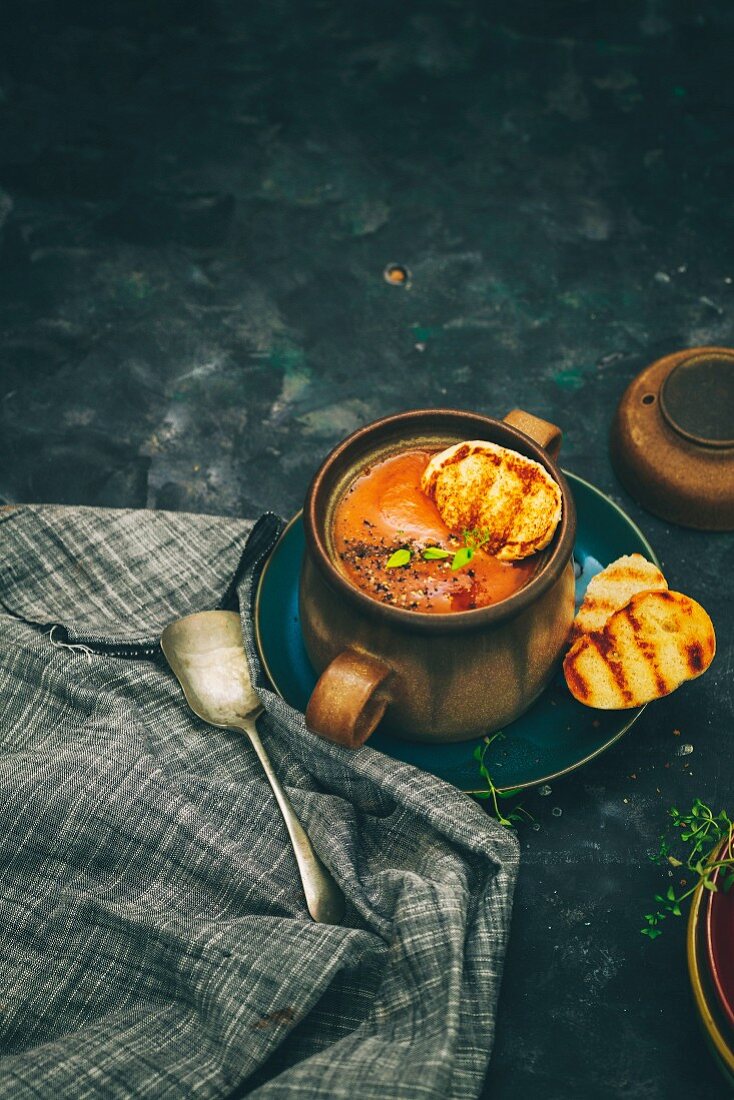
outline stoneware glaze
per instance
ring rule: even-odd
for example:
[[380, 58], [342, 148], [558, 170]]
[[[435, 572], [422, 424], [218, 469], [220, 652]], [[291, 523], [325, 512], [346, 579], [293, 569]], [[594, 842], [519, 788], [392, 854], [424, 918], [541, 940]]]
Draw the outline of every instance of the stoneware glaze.
[[717, 531], [734, 530], [734, 349], [722, 347], [698, 347], [667, 355], [647, 367], [628, 386], [618, 406], [610, 433], [610, 455], [617, 475], [633, 497], [649, 511], [669, 521], [691, 528]]
[[[571, 558], [575, 534], [575, 508], [568, 485], [554, 459], [560, 444], [559, 429], [516, 409], [502, 421], [457, 410], [414, 410], [379, 420], [352, 434], [330, 453], [311, 483], [303, 512], [306, 546], [300, 582], [300, 618], [308, 657], [320, 676], [306, 710], [306, 721], [313, 731], [351, 746], [362, 744], [377, 725], [399, 736], [423, 742], [462, 741], [501, 728], [526, 710], [549, 683], [565, 647], [574, 613], [574, 577]], [[335, 566], [331, 534], [333, 511], [343, 492], [365, 465], [397, 451], [414, 447], [442, 448], [465, 439], [485, 439], [514, 450], [541, 463], [560, 485], [564, 501], [561, 521], [531, 580], [514, 595], [492, 606], [444, 614], [416, 612], [380, 603], [355, 588]]]

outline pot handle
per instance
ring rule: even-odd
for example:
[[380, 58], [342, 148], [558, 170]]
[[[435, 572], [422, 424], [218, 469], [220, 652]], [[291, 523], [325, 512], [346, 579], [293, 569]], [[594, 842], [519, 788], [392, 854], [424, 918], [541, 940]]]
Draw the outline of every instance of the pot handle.
[[562, 435], [561, 429], [551, 423], [519, 409], [514, 409], [503, 417], [503, 421], [516, 428], [532, 438], [537, 443], [544, 448], [550, 457], [555, 460], [558, 456], [561, 447]]
[[379, 723], [390, 700], [386, 687], [393, 670], [388, 665], [368, 654], [350, 647], [338, 654], [321, 674], [311, 695], [305, 712], [306, 724], [314, 732], [328, 739], [355, 749], [363, 745]]

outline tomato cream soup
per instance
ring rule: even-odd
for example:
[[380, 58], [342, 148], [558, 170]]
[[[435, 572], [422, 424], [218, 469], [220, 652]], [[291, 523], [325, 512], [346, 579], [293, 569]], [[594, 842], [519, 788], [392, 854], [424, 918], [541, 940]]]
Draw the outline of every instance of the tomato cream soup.
[[[485, 607], [507, 598], [524, 586], [537, 570], [538, 556], [516, 562], [503, 562], [481, 549], [482, 532], [453, 532], [445, 525], [433, 501], [420, 488], [421, 475], [435, 451], [413, 449], [389, 456], [363, 469], [335, 508], [333, 529], [334, 547], [342, 573], [359, 589], [376, 600], [405, 609], [427, 613], [444, 613]], [[401, 564], [387, 564], [396, 557]]]

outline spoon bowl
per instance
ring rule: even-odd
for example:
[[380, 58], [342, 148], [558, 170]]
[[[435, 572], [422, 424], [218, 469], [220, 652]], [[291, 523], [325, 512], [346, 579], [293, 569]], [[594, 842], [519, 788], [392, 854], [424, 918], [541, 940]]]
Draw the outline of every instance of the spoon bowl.
[[242, 642], [240, 619], [236, 612], [206, 611], [187, 616], [168, 625], [161, 636], [161, 648], [193, 712], [210, 725], [245, 732], [255, 750], [278, 803], [292, 844], [310, 915], [317, 922], [340, 924], [343, 916], [344, 898], [333, 877], [318, 857], [275, 772], [257, 731], [256, 720], [263, 708], [252, 685]]
[[189, 706], [206, 723], [224, 728], [237, 727], [238, 722], [256, 718], [264, 710], [252, 686], [243, 649], [239, 616], [233, 612], [207, 611], [178, 620], [166, 627], [161, 638], [161, 647], [170, 666], [179, 681]]

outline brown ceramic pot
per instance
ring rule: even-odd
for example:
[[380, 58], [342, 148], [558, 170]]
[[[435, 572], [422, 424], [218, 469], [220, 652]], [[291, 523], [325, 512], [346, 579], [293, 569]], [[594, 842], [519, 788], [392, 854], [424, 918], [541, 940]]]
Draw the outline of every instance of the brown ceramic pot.
[[645, 508], [664, 519], [688, 527], [712, 531], [734, 530], [734, 349], [706, 346], [675, 352], [655, 361], [632, 380], [619, 403], [610, 433], [610, 452], [614, 470], [627, 489]]
[[[561, 432], [552, 425], [515, 409], [503, 421], [457, 410], [414, 410], [385, 418], [356, 431], [331, 452], [311, 482], [304, 508], [306, 546], [300, 584], [300, 619], [306, 650], [319, 678], [305, 713], [308, 727], [326, 737], [355, 747], [363, 743], [377, 725], [407, 739], [428, 742], [462, 741], [501, 728], [525, 711], [551, 680], [566, 644], [574, 612], [574, 577], [571, 559], [575, 535], [575, 510], [570, 490], [554, 459], [560, 445]], [[412, 611], [378, 602], [357, 589], [335, 565], [332, 532], [334, 508], [349, 485], [366, 465], [399, 451], [420, 447], [440, 449], [466, 439], [484, 439], [512, 449], [541, 463], [559, 484], [563, 497], [562, 517], [550, 546], [544, 550], [537, 571], [525, 586], [502, 602], [486, 607], [443, 614]]]

